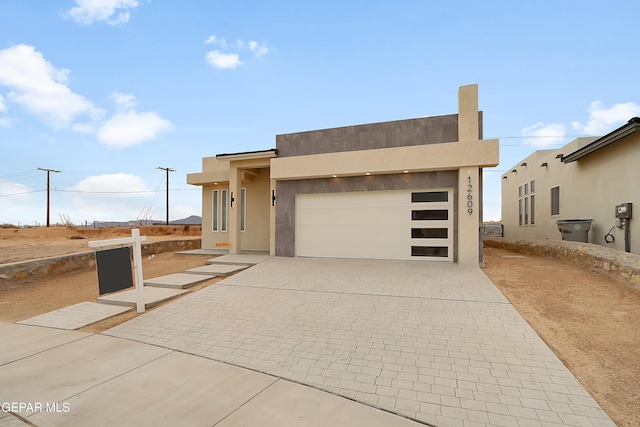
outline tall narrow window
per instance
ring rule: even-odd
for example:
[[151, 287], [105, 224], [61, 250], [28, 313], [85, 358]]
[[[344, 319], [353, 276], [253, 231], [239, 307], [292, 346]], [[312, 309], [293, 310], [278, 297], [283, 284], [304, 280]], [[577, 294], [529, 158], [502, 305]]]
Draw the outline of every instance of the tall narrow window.
[[219, 203], [218, 196], [218, 190], [213, 190], [212, 195], [212, 230], [217, 233], [218, 229], [219, 225], [218, 226], [219, 216], [218, 207]]
[[523, 226], [523, 199], [520, 199], [519, 202], [519, 225]]
[[560, 207], [559, 205], [560, 201], [560, 197], [559, 194], [560, 190], [559, 185], [555, 187], [551, 188], [551, 196], [550, 194], [551, 202], [551, 215], [559, 215], [560, 211]]
[[246, 188], [242, 188], [241, 191], [241, 199], [240, 203], [241, 211], [241, 231], [245, 231], [246, 225]]
[[221, 231], [225, 232], [226, 230], [227, 232], [227, 203], [228, 203], [227, 199], [228, 191], [227, 189], [223, 189], [222, 191], [221, 189]]
[[524, 213], [525, 217], [524, 220], [524, 224], [527, 225], [529, 224], [529, 199], [530, 198], [526, 197], [524, 199]]
[[534, 225], [535, 223], [535, 195], [531, 195], [530, 198], [530, 221], [531, 225]]

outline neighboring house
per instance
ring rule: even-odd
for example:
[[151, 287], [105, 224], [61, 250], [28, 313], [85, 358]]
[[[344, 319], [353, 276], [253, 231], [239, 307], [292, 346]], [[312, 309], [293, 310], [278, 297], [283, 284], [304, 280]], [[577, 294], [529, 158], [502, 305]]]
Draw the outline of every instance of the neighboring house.
[[578, 138], [558, 150], [539, 150], [521, 161], [502, 175], [502, 217], [505, 238], [544, 239], [561, 240], [563, 235], [558, 231], [557, 221], [569, 219], [593, 219], [588, 236], [589, 242], [625, 251], [625, 231], [629, 234], [630, 252], [640, 254], [640, 218], [629, 218], [627, 225], [621, 227], [623, 221], [616, 219], [616, 206], [625, 203], [635, 204], [636, 212], [640, 215], [640, 118], [635, 117], [623, 126], [600, 138]]
[[360, 125], [280, 135], [276, 135], [276, 148], [262, 151], [226, 154], [203, 158], [203, 172], [187, 175], [187, 183], [202, 186], [202, 248], [228, 248], [231, 254], [245, 251], [264, 251], [277, 256], [293, 256], [448, 261], [477, 265], [482, 259], [482, 242], [480, 232], [482, 221], [482, 167], [495, 167], [498, 162], [498, 140], [482, 140], [482, 115], [478, 110], [477, 84], [459, 88], [459, 114]]

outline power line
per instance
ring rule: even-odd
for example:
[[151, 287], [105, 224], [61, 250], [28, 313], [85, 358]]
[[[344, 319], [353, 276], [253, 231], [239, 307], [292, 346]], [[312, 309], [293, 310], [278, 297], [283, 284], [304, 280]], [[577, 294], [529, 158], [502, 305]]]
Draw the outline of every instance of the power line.
[[41, 190], [36, 190], [23, 192], [17, 193], [4, 194], [0, 194], [0, 197], [16, 196], [21, 195], [34, 193], [47, 191], [44, 189]]

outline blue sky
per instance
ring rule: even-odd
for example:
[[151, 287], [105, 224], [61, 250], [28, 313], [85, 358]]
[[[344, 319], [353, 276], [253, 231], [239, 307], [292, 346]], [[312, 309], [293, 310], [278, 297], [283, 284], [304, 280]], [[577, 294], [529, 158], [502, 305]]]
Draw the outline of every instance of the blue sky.
[[202, 156], [275, 147], [275, 134], [436, 115], [457, 113], [457, 89], [462, 85], [478, 83], [486, 138], [501, 138], [500, 166], [485, 171], [485, 219], [500, 219], [500, 173], [538, 148], [558, 148], [577, 136], [604, 134], [640, 114], [640, 59], [634, 49], [640, 37], [640, 1], [389, 1], [257, 2], [110, 0], [1, 0], [0, 15], [0, 223], [41, 224], [46, 220], [46, 174], [36, 168], [60, 170], [51, 174], [51, 221], [56, 224], [63, 216], [76, 224], [98, 220], [165, 219], [165, 173], [156, 167], [170, 167], [170, 217], [175, 219], [201, 213], [200, 188], [186, 185], [186, 173], [200, 172]]

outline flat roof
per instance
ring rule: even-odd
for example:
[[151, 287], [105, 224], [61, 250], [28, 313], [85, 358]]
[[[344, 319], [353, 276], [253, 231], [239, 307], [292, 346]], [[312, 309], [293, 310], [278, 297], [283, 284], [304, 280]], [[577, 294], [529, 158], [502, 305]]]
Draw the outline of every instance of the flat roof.
[[563, 157], [562, 162], [567, 163], [575, 161], [628, 136], [640, 130], [640, 117], [634, 117], [628, 121], [628, 123], [600, 138]]
[[243, 160], [265, 158], [270, 158], [277, 157], [277, 149], [270, 149], [266, 150], [262, 150], [245, 152], [231, 153], [225, 153], [216, 155], [216, 160]]

